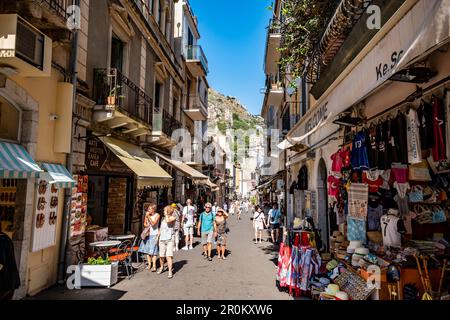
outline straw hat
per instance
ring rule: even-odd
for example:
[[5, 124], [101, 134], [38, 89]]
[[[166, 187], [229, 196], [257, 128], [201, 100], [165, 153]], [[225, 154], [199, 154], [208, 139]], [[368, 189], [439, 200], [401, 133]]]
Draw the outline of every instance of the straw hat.
[[339, 291], [335, 293], [335, 295], [336, 299], [341, 300], [349, 300], [349, 297], [347, 293], [343, 291]]
[[325, 291], [328, 295], [335, 296], [338, 291], [340, 290], [338, 285], [334, 284], [329, 284], [326, 289]]

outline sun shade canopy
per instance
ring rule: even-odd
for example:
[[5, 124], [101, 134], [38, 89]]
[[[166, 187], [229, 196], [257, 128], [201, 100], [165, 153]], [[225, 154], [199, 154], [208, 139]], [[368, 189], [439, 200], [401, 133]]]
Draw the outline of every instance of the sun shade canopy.
[[193, 180], [193, 182], [197, 184], [204, 183], [209, 179], [207, 176], [196, 170], [185, 163], [184, 163], [180, 161], [170, 159], [167, 157], [156, 152], [154, 152], [157, 156], [172, 166], [176, 169], [182, 172]]
[[39, 177], [39, 174], [43, 171], [22, 146], [17, 144], [2, 142], [0, 142], [0, 178], [24, 179], [33, 178]]
[[101, 137], [100, 139], [123, 163], [135, 173], [138, 179], [138, 187], [171, 187], [173, 178], [153, 160], [139, 147], [132, 144], [108, 137]]
[[75, 186], [76, 182], [68, 171], [63, 165], [59, 164], [46, 163], [42, 163], [42, 166], [46, 172], [44, 175], [49, 175], [49, 184], [54, 184], [58, 188], [71, 188]]

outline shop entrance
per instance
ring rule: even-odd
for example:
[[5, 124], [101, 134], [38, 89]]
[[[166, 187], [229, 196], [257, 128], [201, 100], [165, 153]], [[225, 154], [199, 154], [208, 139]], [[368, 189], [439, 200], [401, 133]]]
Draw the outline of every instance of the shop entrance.
[[318, 221], [317, 226], [321, 231], [321, 237], [324, 249], [328, 250], [329, 246], [329, 227], [327, 211], [328, 206], [327, 191], [327, 170], [325, 162], [322, 158], [319, 162], [318, 171], [317, 185], [318, 199], [318, 208], [317, 206], [318, 214]]
[[132, 188], [132, 181], [131, 177], [103, 175], [90, 175], [88, 187], [88, 213], [92, 219], [91, 225], [108, 226], [108, 234], [122, 234], [130, 230], [131, 226], [131, 202], [130, 192]]

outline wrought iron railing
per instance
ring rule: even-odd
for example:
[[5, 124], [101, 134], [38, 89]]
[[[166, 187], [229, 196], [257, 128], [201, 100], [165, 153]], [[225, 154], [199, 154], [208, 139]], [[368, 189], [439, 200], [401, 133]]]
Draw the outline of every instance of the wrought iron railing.
[[39, 0], [40, 4], [45, 6], [55, 12], [59, 17], [65, 21], [69, 18], [71, 14], [68, 13], [67, 8], [70, 6], [75, 4], [75, 0]]
[[202, 47], [199, 45], [186, 45], [185, 52], [187, 61], [188, 60], [199, 60], [201, 63], [206, 73], [209, 73], [208, 64], [208, 62], [206, 56], [203, 51]]
[[152, 98], [142, 89], [125, 76], [117, 69], [111, 68], [108, 73], [108, 69], [94, 69], [94, 98], [98, 106], [99, 105], [112, 105], [118, 107], [131, 115], [148, 124], [152, 124], [153, 114], [159, 111], [158, 106], [154, 106]]
[[162, 111], [162, 132], [168, 136], [171, 136], [174, 130], [182, 128], [181, 127], [181, 123], [177, 120], [168, 112], [164, 109]]

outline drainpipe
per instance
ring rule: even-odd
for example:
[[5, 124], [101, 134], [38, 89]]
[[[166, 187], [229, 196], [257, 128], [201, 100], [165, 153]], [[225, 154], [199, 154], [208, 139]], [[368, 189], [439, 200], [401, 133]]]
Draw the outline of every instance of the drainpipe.
[[[71, 210], [71, 188], [65, 188], [64, 213], [62, 224], [60, 248], [59, 249], [58, 276], [58, 283], [64, 284], [66, 266], [68, 259], [66, 256], [68, 252], [67, 248], [68, 246], [70, 214]], [[70, 68], [71, 82], [73, 86], [73, 93], [72, 114], [74, 114], [76, 106], [77, 71], [78, 38], [78, 29], [76, 28], [72, 30], [72, 42], [71, 53]], [[69, 173], [72, 175], [73, 156], [73, 122], [71, 122], [70, 127], [71, 136], [70, 147], [70, 153], [66, 157], [66, 167]], [[78, 7], [80, 6], [80, 0], [74, 0], [74, 5]]]

